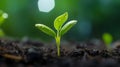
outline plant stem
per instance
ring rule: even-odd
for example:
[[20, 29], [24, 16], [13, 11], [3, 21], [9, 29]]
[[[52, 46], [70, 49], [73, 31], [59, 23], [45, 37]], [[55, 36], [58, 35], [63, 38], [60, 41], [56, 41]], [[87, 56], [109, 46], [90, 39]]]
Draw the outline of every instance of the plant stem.
[[60, 56], [60, 39], [61, 39], [58, 31], [57, 34], [57, 35], [55, 39], [56, 39], [57, 51], [57, 55]]

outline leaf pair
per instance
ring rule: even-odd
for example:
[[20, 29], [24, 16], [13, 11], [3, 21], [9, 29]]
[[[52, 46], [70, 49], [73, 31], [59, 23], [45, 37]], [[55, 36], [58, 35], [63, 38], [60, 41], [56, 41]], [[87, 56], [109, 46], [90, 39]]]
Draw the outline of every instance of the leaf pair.
[[[63, 24], [67, 21], [68, 17], [68, 13], [66, 11], [65, 13], [57, 17], [54, 22], [54, 26], [56, 30], [60, 32], [60, 34], [59, 32], [60, 36], [64, 35], [67, 31], [71, 29], [71, 27], [72, 27], [78, 22], [75, 20], [70, 21], [63, 26]], [[57, 33], [55, 33], [52, 29], [47, 26], [43, 24], [35, 24], [35, 25], [38, 29], [51, 36], [56, 37]]]

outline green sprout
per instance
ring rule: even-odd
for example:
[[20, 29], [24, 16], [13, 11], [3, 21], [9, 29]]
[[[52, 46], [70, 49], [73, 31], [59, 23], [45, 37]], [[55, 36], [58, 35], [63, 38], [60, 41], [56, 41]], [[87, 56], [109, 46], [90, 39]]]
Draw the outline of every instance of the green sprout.
[[111, 46], [109, 45], [112, 43], [113, 39], [112, 35], [108, 33], [104, 33], [102, 37], [105, 44], [108, 50], [109, 49], [110, 49]]
[[60, 56], [60, 44], [61, 36], [63, 35], [74, 26], [77, 22], [76, 20], [72, 20], [65, 24], [63, 24], [67, 21], [68, 17], [68, 13], [66, 11], [65, 13], [57, 17], [54, 22], [54, 28], [55, 28], [57, 32], [55, 33], [52, 29], [47, 26], [43, 24], [35, 24], [35, 28], [36, 27], [43, 32], [55, 38], [56, 42], [57, 50], [57, 55]]
[[[8, 18], [8, 14], [4, 12], [1, 10], [0, 11], [0, 26], [1, 28], [1, 26], [4, 22], [4, 20]], [[4, 33], [2, 29], [0, 28], [0, 37], [4, 36]]]

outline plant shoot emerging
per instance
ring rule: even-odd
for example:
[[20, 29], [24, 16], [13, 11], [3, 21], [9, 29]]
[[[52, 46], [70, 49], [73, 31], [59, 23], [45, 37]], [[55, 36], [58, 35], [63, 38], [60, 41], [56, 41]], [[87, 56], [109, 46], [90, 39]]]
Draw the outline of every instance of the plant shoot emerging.
[[60, 44], [61, 36], [63, 35], [74, 26], [77, 22], [76, 20], [72, 20], [65, 24], [63, 24], [67, 21], [68, 17], [68, 13], [66, 11], [65, 13], [57, 17], [54, 22], [54, 28], [55, 28], [57, 32], [55, 33], [52, 29], [47, 26], [43, 24], [35, 24], [35, 28], [36, 27], [43, 32], [55, 38], [56, 42], [57, 50], [57, 55], [60, 56]]

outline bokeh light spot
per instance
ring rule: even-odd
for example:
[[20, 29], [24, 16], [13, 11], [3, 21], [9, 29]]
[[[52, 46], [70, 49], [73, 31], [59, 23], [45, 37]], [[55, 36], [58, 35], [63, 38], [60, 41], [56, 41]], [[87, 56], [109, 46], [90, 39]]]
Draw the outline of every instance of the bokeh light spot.
[[38, 7], [41, 12], [50, 12], [55, 6], [55, 1], [53, 0], [38, 0]]

